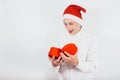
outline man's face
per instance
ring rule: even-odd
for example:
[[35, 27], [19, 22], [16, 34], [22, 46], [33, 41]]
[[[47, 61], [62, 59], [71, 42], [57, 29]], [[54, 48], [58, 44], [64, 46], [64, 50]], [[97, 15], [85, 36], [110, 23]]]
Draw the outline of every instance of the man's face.
[[75, 21], [71, 19], [66, 18], [66, 19], [63, 20], [65, 26], [67, 30], [70, 35], [74, 35], [79, 32], [82, 27], [80, 24]]

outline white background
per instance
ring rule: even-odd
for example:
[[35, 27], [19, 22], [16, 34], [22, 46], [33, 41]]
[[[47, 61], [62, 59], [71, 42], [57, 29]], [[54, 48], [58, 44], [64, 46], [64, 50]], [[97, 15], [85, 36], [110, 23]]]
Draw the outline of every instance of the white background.
[[70, 0], [51, 0], [53, 1], [47, 0], [0, 0], [0, 80], [50, 80], [54, 80], [51, 78], [55, 77], [54, 71], [52, 70], [49, 62], [47, 56], [49, 48], [49, 43], [51, 43], [55, 41], [53, 39], [57, 36], [64, 31], [64, 26], [61, 19], [64, 8], [69, 4], [72, 3], [78, 4], [85, 7], [87, 9], [87, 13], [85, 15], [86, 26], [88, 30], [89, 31], [95, 35], [96, 35], [99, 43], [99, 55], [98, 53], [99, 66], [97, 70], [96, 77], [97, 80], [119, 80], [120, 78], [119, 73], [120, 75], [120, 61], [120, 30], [119, 32], [120, 26], [120, 9], [119, 0], [82, 0], [84, 1], [78, 0]]

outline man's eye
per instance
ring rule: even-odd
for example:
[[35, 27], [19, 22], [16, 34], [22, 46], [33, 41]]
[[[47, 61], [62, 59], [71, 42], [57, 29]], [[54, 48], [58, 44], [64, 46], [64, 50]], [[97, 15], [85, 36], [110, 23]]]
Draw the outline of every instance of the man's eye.
[[73, 23], [69, 23], [69, 25], [73, 25]]
[[65, 22], [64, 25], [67, 25]]

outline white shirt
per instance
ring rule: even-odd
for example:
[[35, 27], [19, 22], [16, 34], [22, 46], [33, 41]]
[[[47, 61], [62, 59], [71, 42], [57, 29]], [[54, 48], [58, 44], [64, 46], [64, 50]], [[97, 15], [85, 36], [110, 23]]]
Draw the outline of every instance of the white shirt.
[[75, 43], [77, 45], [78, 49], [78, 55], [79, 63], [78, 65], [74, 67], [74, 66], [70, 64], [65, 62], [61, 64], [59, 68], [58, 69], [59, 80], [94, 80], [94, 72], [96, 68], [96, 38], [90, 34], [83, 28], [77, 33], [78, 34], [72, 36], [68, 34], [62, 36], [62, 37], [59, 42], [59, 47], [61, 48], [66, 44], [71, 43]]

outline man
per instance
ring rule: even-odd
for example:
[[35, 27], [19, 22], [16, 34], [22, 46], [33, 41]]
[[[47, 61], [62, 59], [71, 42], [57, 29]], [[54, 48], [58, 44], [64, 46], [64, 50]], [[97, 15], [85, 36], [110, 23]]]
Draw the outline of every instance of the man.
[[58, 59], [55, 59], [55, 56], [51, 57], [53, 58], [49, 58], [53, 67], [58, 67], [59, 80], [94, 80], [94, 72], [96, 68], [96, 38], [85, 30], [84, 27], [83, 23], [83, 19], [81, 11], [85, 13], [86, 11], [86, 9], [80, 6], [72, 4], [73, 5], [69, 5], [64, 11], [63, 16], [63, 21], [66, 29], [68, 33], [69, 34], [63, 35], [63, 36], [59, 42], [60, 47], [62, 47], [66, 44], [69, 43], [73, 43], [77, 45], [78, 49], [78, 50], [75, 55], [71, 55], [71, 54], [65, 51], [60, 53], [60, 55]]

